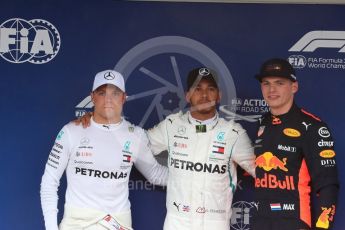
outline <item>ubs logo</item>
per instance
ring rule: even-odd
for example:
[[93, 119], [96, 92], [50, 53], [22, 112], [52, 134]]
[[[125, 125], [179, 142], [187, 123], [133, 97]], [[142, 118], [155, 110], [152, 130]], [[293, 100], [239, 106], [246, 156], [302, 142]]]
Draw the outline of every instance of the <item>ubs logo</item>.
[[61, 39], [58, 31], [54, 25], [47, 21], [42, 19], [33, 19], [28, 21], [20, 18], [13, 18], [3, 22], [0, 26], [0, 56], [9, 62], [14, 63], [20, 63], [29, 62], [35, 64], [43, 64], [52, 60], [57, 54], [61, 45]]

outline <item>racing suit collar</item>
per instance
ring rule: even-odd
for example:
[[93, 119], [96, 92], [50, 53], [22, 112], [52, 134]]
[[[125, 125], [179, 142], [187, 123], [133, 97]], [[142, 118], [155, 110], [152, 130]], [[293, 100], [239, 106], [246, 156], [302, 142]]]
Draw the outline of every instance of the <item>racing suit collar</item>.
[[204, 126], [206, 127], [206, 131], [208, 130], [212, 130], [217, 124], [219, 120], [219, 115], [217, 111], [215, 115], [215, 116], [209, 119], [203, 121], [199, 120], [196, 119], [192, 117], [190, 111], [187, 112], [187, 117], [188, 121], [191, 125], [200, 126]]
[[90, 121], [91, 125], [92, 126], [96, 127], [105, 131], [111, 131], [115, 130], [119, 128], [123, 122], [123, 117], [120, 122], [113, 124], [104, 124], [96, 123], [93, 118], [92, 116]]
[[270, 113], [270, 120], [272, 125], [278, 125], [287, 122], [289, 120], [293, 119], [295, 112], [299, 110], [299, 109], [295, 103], [293, 103], [290, 109], [287, 113], [280, 115], [274, 115]]

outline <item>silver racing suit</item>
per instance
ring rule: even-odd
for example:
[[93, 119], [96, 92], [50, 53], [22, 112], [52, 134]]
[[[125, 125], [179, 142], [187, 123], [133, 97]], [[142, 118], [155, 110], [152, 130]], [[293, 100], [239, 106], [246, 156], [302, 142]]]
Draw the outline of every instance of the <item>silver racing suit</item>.
[[154, 154], [158, 154], [165, 150], [168, 150], [168, 161], [169, 173], [167, 189], [167, 214], [164, 226], [164, 230], [204, 230], [209, 229], [226, 230], [230, 229], [231, 206], [233, 194], [236, 188], [237, 178], [236, 165], [238, 164], [253, 176], [255, 169], [254, 161], [255, 159], [251, 142], [245, 130], [238, 124], [233, 121], [227, 121], [217, 115], [205, 124], [192, 118], [189, 112], [184, 114], [181, 112], [169, 116], [163, 121], [153, 128], [148, 131], [149, 137]]
[[[85, 129], [72, 123], [65, 125], [58, 135], [48, 158], [44, 174], [42, 178], [40, 194], [46, 230], [58, 230], [100, 229], [98, 222], [108, 215], [110, 215], [127, 228], [131, 228], [131, 215], [128, 183], [130, 174], [133, 164], [153, 184], [165, 185], [168, 177], [168, 168], [162, 166], [155, 160], [149, 148], [149, 143], [144, 130], [131, 124], [124, 120], [118, 124], [98, 124], [91, 119], [91, 126]], [[64, 172], [66, 172], [67, 182], [64, 216], [59, 228], [57, 218], [58, 190], [60, 179]]]

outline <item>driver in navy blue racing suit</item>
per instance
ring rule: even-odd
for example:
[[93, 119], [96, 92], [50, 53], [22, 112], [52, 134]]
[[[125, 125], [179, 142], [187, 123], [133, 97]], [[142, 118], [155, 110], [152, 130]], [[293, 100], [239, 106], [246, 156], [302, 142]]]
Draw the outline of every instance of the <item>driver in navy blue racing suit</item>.
[[[317, 117], [298, 107], [294, 101], [294, 95], [298, 89], [298, 84], [294, 69], [287, 60], [274, 58], [267, 61], [262, 65], [260, 73], [256, 77], [260, 82], [263, 96], [270, 108], [270, 112], [264, 115], [260, 121], [257, 136], [255, 149], [256, 163], [255, 193], [258, 210], [253, 226], [254, 230], [274, 230], [331, 229], [335, 217], [339, 184], [338, 180], [334, 146], [331, 134], [326, 124]], [[317, 193], [317, 201], [314, 205], [316, 220], [312, 221], [311, 208], [311, 191]]]

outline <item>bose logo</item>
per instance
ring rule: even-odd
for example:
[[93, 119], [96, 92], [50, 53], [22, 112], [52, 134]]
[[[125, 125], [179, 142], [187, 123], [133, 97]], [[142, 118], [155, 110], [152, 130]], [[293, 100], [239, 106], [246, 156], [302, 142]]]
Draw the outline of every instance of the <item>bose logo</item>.
[[324, 137], [322, 138], [326, 138], [330, 137], [330, 134], [327, 128], [325, 127], [321, 127], [318, 131], [319, 136]]
[[321, 48], [339, 48], [338, 52], [343, 53], [345, 53], [345, 31], [311, 31], [306, 34], [296, 43], [288, 50], [291, 52], [314, 52], [316, 49]]

